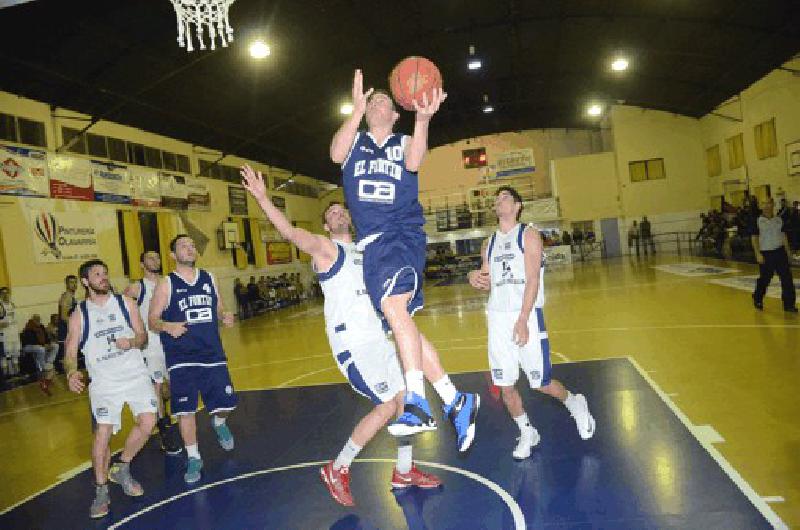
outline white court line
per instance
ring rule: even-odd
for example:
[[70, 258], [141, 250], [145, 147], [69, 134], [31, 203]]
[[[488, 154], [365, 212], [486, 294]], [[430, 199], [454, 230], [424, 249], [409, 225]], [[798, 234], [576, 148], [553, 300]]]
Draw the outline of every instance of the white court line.
[[785, 502], [785, 501], [784, 497], [780, 496], [764, 496], [763, 500], [768, 503], [780, 503]]
[[617, 331], [661, 330], [682, 329], [762, 329], [785, 328], [800, 328], [800, 324], [689, 324], [681, 325], [644, 326], [614, 327], [603, 327], [578, 329], [548, 330], [548, 334], [590, 333], [592, 332]]
[[735, 484], [772, 526], [777, 529], [788, 529], [788, 527], [771, 507], [755, 491], [717, 449], [713, 445], [698, 438], [695, 431], [696, 428], [688, 418], [680, 409], [660, 388], [632, 356], [627, 356], [628, 360], [662, 400], [672, 411], [701, 445], [717, 463], [725, 473]]
[[[323, 461], [307, 462], [246, 473], [199, 487], [163, 500], [134, 513], [110, 526], [108, 530], [114, 530], [136, 518], [155, 509], [179, 499], [220, 485], [260, 475], [264, 475], [277, 472], [325, 465], [330, 461], [324, 460]], [[515, 529], [522, 530], [526, 528], [524, 516], [519, 506], [513, 498], [497, 484], [482, 476], [463, 469], [442, 464], [417, 460], [416, 463], [435, 468], [459, 474], [473, 480], [486, 487], [498, 495], [506, 504], [513, 516]], [[370, 463], [396, 463], [396, 460], [388, 459], [369, 458], [371, 459], [356, 459], [355, 462]]]
[[234, 368], [229, 368], [230, 372], [261, 366], [301, 361], [311, 359], [327, 357], [331, 357], [330, 353], [322, 354], [303, 357], [284, 359], [269, 361], [242, 366]]
[[274, 388], [283, 388], [294, 382], [303, 378], [323, 372], [331, 370], [337, 369], [336, 365], [318, 370], [306, 373], [286, 381]]
[[57, 406], [60, 405], [74, 402], [83, 399], [87, 399], [87, 396], [81, 395], [71, 399], [54, 402], [50, 402], [21, 408], [10, 411], [0, 413], [0, 417], [2, 417], [41, 408]]
[[559, 357], [562, 361], [567, 363], [571, 362], [569, 358], [565, 355], [559, 352], [553, 351], [551, 351], [552, 354]]

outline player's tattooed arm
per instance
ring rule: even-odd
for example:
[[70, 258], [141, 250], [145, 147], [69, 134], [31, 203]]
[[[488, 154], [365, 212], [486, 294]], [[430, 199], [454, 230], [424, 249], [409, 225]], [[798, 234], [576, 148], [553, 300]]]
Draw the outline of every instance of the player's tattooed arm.
[[364, 92], [363, 87], [363, 76], [361, 70], [356, 70], [354, 76], [352, 88], [352, 98], [353, 110], [351, 114], [345, 122], [340, 127], [333, 137], [330, 148], [330, 158], [334, 163], [341, 164], [345, 161], [355, 139], [360, 124], [366, 110], [367, 101], [374, 90], [372, 87], [368, 91]]
[[468, 282], [474, 287], [481, 290], [490, 290], [491, 285], [488, 256], [488, 247], [489, 237], [483, 241], [481, 252], [482, 260], [481, 268], [473, 270], [468, 273]]
[[225, 327], [232, 327], [235, 321], [235, 315], [231, 312], [226, 312], [224, 308], [224, 304], [218, 288], [216, 280], [214, 276], [209, 271], [209, 275], [211, 276], [213, 287], [215, 291], [217, 298], [217, 314], [219, 319]]
[[316, 261], [334, 260], [336, 256], [336, 249], [335, 244], [325, 237], [311, 233], [301, 228], [295, 227], [277, 207], [271, 201], [266, 191], [266, 186], [261, 172], [255, 171], [248, 165], [243, 165], [240, 171], [242, 178], [242, 184], [255, 199], [269, 220], [283, 237], [294, 244], [302, 251], [308, 254]]
[[80, 339], [82, 332], [82, 317], [80, 311], [74, 311], [68, 321], [68, 325], [67, 336], [65, 340], [65, 356], [64, 363], [67, 374], [67, 381], [70, 390], [74, 392], [79, 393], [83, 391], [85, 387], [83, 380], [83, 375], [78, 369], [78, 351]]
[[164, 332], [175, 338], [178, 338], [187, 332], [186, 322], [165, 322], [160, 318], [168, 303], [170, 294], [170, 281], [166, 278], [161, 278], [154, 291], [150, 304], [148, 316], [148, 321], [149, 329], [154, 332]]

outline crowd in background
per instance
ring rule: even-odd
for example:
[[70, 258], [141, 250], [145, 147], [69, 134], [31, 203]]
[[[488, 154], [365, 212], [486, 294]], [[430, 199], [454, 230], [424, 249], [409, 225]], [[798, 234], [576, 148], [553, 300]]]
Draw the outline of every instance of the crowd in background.
[[299, 273], [285, 273], [275, 277], [262, 275], [257, 282], [255, 276], [250, 276], [249, 281], [246, 285], [239, 277], [234, 280], [234, 294], [237, 302], [239, 318], [244, 319], [269, 311], [279, 309], [296, 304], [305, 299], [322, 295], [318, 283], [313, 283], [307, 291], [302, 283]]
[[[695, 239], [701, 243], [704, 251], [722, 258], [731, 257], [742, 257], [752, 255], [753, 251], [750, 237], [756, 233], [756, 223], [761, 212], [756, 196], [746, 195], [742, 205], [737, 207], [726, 202], [723, 206], [723, 211], [712, 210], [701, 215], [701, 227]], [[776, 215], [782, 219], [784, 228], [792, 250], [800, 249], [800, 201], [795, 201], [790, 204], [785, 198], [778, 201]]]

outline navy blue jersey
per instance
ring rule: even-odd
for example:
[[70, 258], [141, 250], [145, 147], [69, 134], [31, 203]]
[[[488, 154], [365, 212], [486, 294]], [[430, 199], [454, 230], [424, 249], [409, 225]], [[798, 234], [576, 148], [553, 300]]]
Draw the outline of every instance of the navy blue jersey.
[[401, 230], [424, 225], [423, 211], [418, 199], [418, 174], [405, 169], [404, 146], [410, 139], [402, 134], [392, 134], [379, 147], [369, 132], [358, 132], [352, 148], [342, 165], [344, 194], [347, 205], [350, 211], [358, 240], [370, 235], [383, 232]]
[[217, 311], [218, 297], [211, 275], [205, 270], [197, 269], [194, 283], [188, 283], [173, 271], [166, 277], [170, 283], [170, 298], [161, 318], [168, 322], [187, 322], [187, 332], [177, 339], [164, 332], [159, 333], [162, 343], [168, 368], [184, 364], [213, 364], [226, 362], [219, 332]]

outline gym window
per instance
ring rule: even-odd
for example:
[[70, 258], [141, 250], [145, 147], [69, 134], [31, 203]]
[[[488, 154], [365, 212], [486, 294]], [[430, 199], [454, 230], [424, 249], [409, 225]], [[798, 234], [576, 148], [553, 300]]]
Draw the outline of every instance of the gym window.
[[665, 179], [664, 163], [663, 158], [657, 158], [646, 160], [629, 162], [629, 170], [631, 182], [641, 182], [651, 180]]
[[729, 169], [734, 169], [744, 166], [743, 134], [739, 134], [726, 139], [729, 161]]
[[75, 129], [67, 127], [61, 127], [62, 135], [62, 145], [65, 145], [71, 142], [74, 138], [80, 134], [80, 136], [67, 150], [72, 153], [83, 154], [87, 154], [86, 138], [85, 134], [81, 134], [79, 129]]
[[19, 137], [19, 143], [42, 147], [46, 147], [46, 140], [44, 123], [30, 120], [21, 117], [17, 118], [17, 122]]
[[717, 144], [706, 150], [706, 157], [708, 177], [712, 177], [718, 176], [722, 174], [721, 166], [721, 161], [719, 145]]
[[754, 136], [756, 153], [759, 160], [774, 157], [778, 155], [778, 150], [776, 137], [775, 118], [773, 118], [754, 126]]

